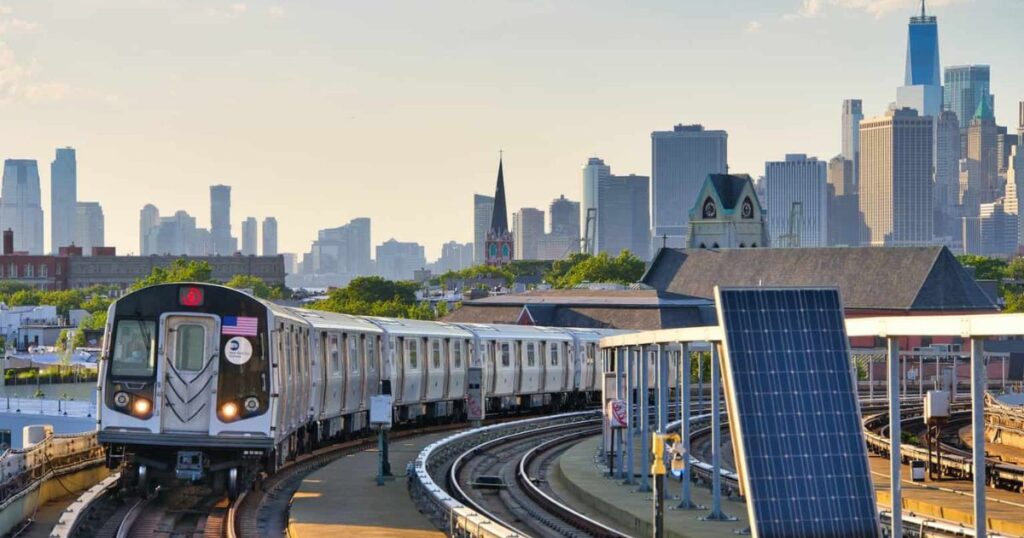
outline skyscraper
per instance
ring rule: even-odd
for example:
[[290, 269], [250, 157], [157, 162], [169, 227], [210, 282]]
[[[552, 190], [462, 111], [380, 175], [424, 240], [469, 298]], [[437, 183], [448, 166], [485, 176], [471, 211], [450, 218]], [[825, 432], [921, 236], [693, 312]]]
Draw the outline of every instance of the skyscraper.
[[838, 155], [829, 161], [827, 175], [829, 201], [827, 213], [828, 217], [828, 246], [858, 246], [860, 242], [860, 234], [863, 227], [859, 212], [858, 193], [858, 187], [854, 178], [854, 163], [842, 155]]
[[241, 253], [244, 255], [257, 255], [258, 241], [258, 226], [257, 219], [253, 217], [248, 217], [242, 224], [242, 246]]
[[41, 205], [40, 184], [37, 161], [33, 160], [7, 159], [4, 164], [2, 188], [0, 192], [0, 229], [5, 230], [11, 229], [14, 233], [14, 247], [15, 251], [38, 255], [43, 254], [44, 233], [43, 216]]
[[581, 213], [585, 216], [589, 209], [596, 209], [596, 221], [589, 230], [587, 250], [593, 254], [606, 252], [613, 256], [617, 255], [623, 250], [628, 250], [643, 260], [649, 260], [651, 243], [649, 209], [649, 178], [645, 176], [616, 176], [611, 174], [611, 169], [599, 158], [589, 158], [587, 165], [583, 167], [583, 204]]
[[929, 245], [933, 240], [933, 192], [932, 169], [933, 155], [932, 118], [920, 116], [915, 110], [905, 108], [886, 112], [885, 116], [864, 120], [861, 124], [861, 181], [859, 187], [859, 208], [864, 217], [867, 237], [865, 243], [872, 246]]
[[231, 233], [230, 215], [231, 201], [231, 187], [226, 185], [215, 185], [210, 187], [211, 203], [211, 233], [213, 237], [216, 255], [230, 255], [234, 253], [236, 245]]
[[936, 117], [942, 109], [943, 101], [943, 89], [941, 85], [937, 21], [936, 17], [926, 15], [924, 1], [922, 1], [920, 15], [911, 17], [909, 22], [904, 85], [897, 90], [897, 108], [914, 108], [919, 114]]
[[847, 99], [843, 101], [842, 126], [842, 147], [841, 156], [852, 164], [852, 180], [856, 185], [860, 148], [860, 141], [859, 122], [863, 120], [862, 103], [861, 99]]
[[544, 236], [544, 212], [535, 208], [522, 208], [513, 214], [513, 224], [515, 259], [522, 260], [538, 260], [538, 245]]
[[961, 140], [959, 122], [954, 112], [947, 110], [941, 113], [935, 124], [936, 152], [933, 196], [935, 207], [934, 233], [943, 243], [952, 248], [961, 236], [958, 205], [960, 204], [959, 193], [959, 163], [961, 155]]
[[997, 136], [997, 127], [987, 100], [982, 99], [967, 129], [966, 159], [967, 191], [961, 197], [966, 215], [977, 216], [980, 204], [994, 202], [1001, 193], [998, 171]]
[[103, 211], [101, 205], [96, 202], [78, 202], [76, 208], [76, 223], [74, 239], [75, 245], [82, 248], [83, 255], [91, 255], [93, 248], [105, 246], [105, 224]]
[[1018, 245], [1024, 244], [1024, 215], [1021, 215], [1021, 209], [1024, 205], [1022, 198], [1024, 195], [1024, 149], [1020, 144], [1011, 149], [1010, 163], [1007, 175], [1007, 182], [1004, 197], [1005, 208], [1007, 212], [1018, 216], [1018, 228], [1017, 241]]
[[160, 216], [158, 208], [151, 204], [146, 204], [140, 212], [140, 220], [139, 231], [140, 235], [139, 250], [140, 255], [146, 256], [147, 255], [159, 254], [156, 249], [152, 239], [152, 230], [156, 229], [160, 224]]
[[391, 280], [412, 280], [414, 271], [426, 267], [424, 247], [414, 242], [401, 242], [391, 239], [376, 247], [377, 268], [379, 276]]
[[262, 256], [274, 256], [278, 255], [278, 225], [275, 217], [267, 217], [263, 220], [262, 229]]
[[75, 149], [68, 147], [56, 149], [56, 155], [51, 165], [51, 253], [57, 253], [60, 247], [69, 245], [74, 241], [75, 233], [77, 193], [77, 169]]
[[688, 212], [695, 202], [698, 192], [709, 174], [727, 174], [727, 133], [722, 130], [705, 130], [702, 125], [679, 125], [673, 126], [673, 131], [657, 131], [652, 133], [652, 180], [650, 188], [652, 194], [650, 205], [653, 229], [653, 243], [660, 247], [664, 241], [671, 247], [686, 247], [685, 237], [688, 232]]
[[474, 194], [473, 206], [474, 216], [474, 246], [473, 259], [475, 264], [483, 264], [485, 259], [485, 246], [486, 236], [490, 226], [494, 204], [494, 198], [489, 196]]
[[514, 238], [508, 226], [504, 180], [503, 175], [503, 159], [499, 157], [499, 163], [491, 222], [485, 241], [485, 264], [493, 266], [502, 266], [511, 262], [514, 258]]
[[946, 67], [944, 74], [944, 109], [954, 112], [963, 130], [968, 127], [983, 99], [988, 101], [988, 106], [994, 110], [994, 98], [990, 92], [990, 67], [986, 65], [964, 65]]
[[470, 267], [473, 263], [473, 243], [460, 243], [456, 241], [450, 241], [442, 244], [441, 255], [434, 267], [434, 268], [439, 275], [449, 271], [456, 271]]
[[551, 235], [577, 241], [581, 238], [580, 229], [580, 204], [579, 202], [566, 199], [564, 195], [560, 195], [560, 197], [552, 201], [549, 208], [550, 230]]
[[771, 245], [777, 247], [795, 246], [804, 247], [825, 247], [828, 242], [828, 196], [826, 163], [813, 157], [809, 158], [804, 154], [787, 154], [784, 161], [767, 162], [765, 166], [765, 178], [767, 185], [768, 231]]

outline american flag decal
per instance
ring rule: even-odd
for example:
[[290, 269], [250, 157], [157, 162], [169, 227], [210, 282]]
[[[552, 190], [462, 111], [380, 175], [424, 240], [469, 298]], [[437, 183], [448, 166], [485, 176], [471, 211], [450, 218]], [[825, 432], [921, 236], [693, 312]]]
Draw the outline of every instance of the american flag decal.
[[221, 326], [223, 335], [240, 336], [257, 336], [258, 320], [254, 317], [223, 316]]

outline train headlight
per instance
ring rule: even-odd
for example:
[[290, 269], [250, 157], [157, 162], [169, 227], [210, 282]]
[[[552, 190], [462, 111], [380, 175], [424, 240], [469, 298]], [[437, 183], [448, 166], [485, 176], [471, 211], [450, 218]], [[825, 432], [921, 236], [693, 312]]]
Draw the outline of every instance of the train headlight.
[[113, 403], [118, 407], [123, 408], [128, 406], [131, 399], [128, 393], [124, 392], [117, 392], [113, 398]]
[[234, 420], [238, 415], [239, 409], [237, 404], [233, 402], [227, 402], [221, 406], [220, 410], [221, 416], [225, 419], [230, 420]]
[[146, 416], [150, 413], [152, 406], [151, 402], [144, 398], [140, 397], [136, 397], [133, 403], [132, 408], [133, 413], [137, 416]]
[[259, 410], [260, 402], [258, 398], [254, 396], [250, 396], [244, 400], [243, 404], [244, 408], [247, 413], [253, 413]]

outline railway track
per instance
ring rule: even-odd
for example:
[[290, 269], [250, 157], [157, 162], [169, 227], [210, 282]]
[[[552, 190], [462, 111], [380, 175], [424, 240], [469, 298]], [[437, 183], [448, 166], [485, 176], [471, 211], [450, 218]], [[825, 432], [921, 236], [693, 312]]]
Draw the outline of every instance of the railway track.
[[547, 483], [547, 471], [558, 456], [578, 440], [600, 433], [600, 420], [590, 420], [571, 425], [541, 426], [531, 430], [509, 434], [483, 443], [459, 454], [452, 463], [447, 474], [447, 488], [453, 496], [487, 517], [526, 536], [547, 537], [582, 537], [589, 536], [619, 538], [628, 536], [580, 513], [560, 501]]

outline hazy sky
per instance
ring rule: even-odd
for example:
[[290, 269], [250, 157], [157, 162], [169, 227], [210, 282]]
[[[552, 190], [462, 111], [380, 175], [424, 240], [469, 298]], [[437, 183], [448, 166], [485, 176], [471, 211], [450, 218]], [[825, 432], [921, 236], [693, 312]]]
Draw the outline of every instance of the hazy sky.
[[[787, 151], [829, 158], [838, 152], [841, 100], [862, 97], [868, 117], [883, 112], [903, 78], [907, 17], [916, 10], [916, 0], [690, 0], [658, 1], [564, 0], [343, 1], [0, 0], [0, 157], [39, 159], [49, 241], [49, 164], [58, 145], [78, 148], [80, 199], [104, 204], [107, 242], [123, 252], [138, 252], [138, 212], [149, 201], [167, 215], [183, 208], [209, 225], [209, 184], [233, 185], [232, 232], [248, 216], [279, 218], [281, 251], [305, 252], [319, 228], [338, 226], [359, 215], [373, 218], [373, 243], [393, 238], [424, 243], [432, 260], [445, 240], [471, 241], [473, 192], [492, 194], [499, 148], [504, 150], [508, 208], [546, 207], [559, 193], [578, 200], [581, 194], [580, 170], [588, 156], [600, 156], [618, 173], [650, 174], [650, 133], [681, 122], [728, 130], [731, 171], [761, 175], [765, 160], [781, 159]], [[1016, 125], [1016, 102], [1024, 99], [1024, 73], [1020, 34], [1024, 3], [1020, 0], [931, 0], [930, 8], [939, 18], [942, 64], [990, 63], [999, 123]]]

